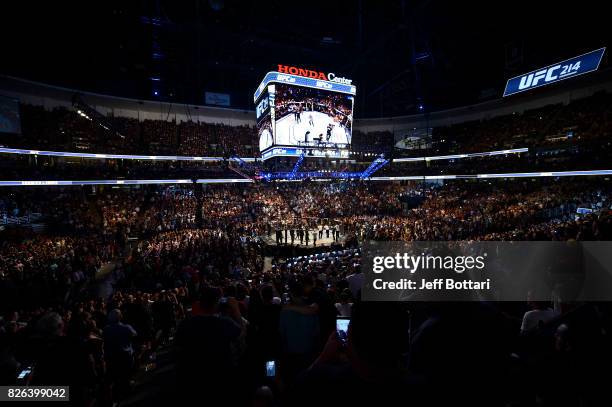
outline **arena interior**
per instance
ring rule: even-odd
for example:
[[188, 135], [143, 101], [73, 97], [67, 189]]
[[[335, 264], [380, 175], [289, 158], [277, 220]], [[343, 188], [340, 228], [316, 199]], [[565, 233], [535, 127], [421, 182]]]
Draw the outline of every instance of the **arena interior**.
[[[373, 301], [364, 291], [373, 287], [368, 248], [392, 242], [519, 246], [601, 244], [604, 259], [612, 233], [612, 69], [609, 62], [609, 24], [602, 4], [509, 1], [487, 5], [415, 0], [288, 3], [223, 0], [66, 3], [25, 1], [7, 5], [1, 29], [6, 40], [0, 67], [0, 404], [35, 400], [75, 406], [390, 406], [584, 407], [611, 406], [612, 284], [604, 278], [597, 296], [568, 296], [524, 290], [511, 299]], [[574, 259], [562, 262], [560, 273], [574, 273]], [[534, 254], [529, 260], [552, 276]], [[612, 262], [600, 260], [608, 274]]]

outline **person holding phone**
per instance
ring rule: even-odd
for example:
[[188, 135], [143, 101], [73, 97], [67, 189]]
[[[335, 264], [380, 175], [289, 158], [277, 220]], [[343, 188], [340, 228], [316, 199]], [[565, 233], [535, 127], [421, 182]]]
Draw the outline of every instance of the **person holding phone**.
[[351, 292], [349, 288], [345, 288], [340, 295], [340, 302], [336, 303], [335, 306], [339, 316], [344, 317], [351, 317], [353, 302], [351, 302]]
[[257, 350], [257, 354], [261, 354], [262, 358], [269, 360], [278, 358], [278, 350], [280, 345], [279, 321], [282, 308], [281, 304], [275, 303], [274, 290], [271, 284], [263, 286], [260, 291], [261, 299], [261, 303], [254, 314], [255, 318], [250, 321], [254, 324], [256, 329], [253, 334], [254, 336], [254, 342]]
[[300, 285], [302, 285], [304, 301], [297, 303], [292, 303], [285, 307], [286, 308], [304, 315], [318, 316], [319, 330], [321, 334], [321, 341], [320, 346], [324, 346], [325, 340], [334, 329], [335, 325], [335, 318], [337, 314], [334, 304], [324, 288], [322, 281], [317, 279], [315, 273], [310, 273], [301, 279]]
[[284, 307], [280, 314], [279, 327], [281, 343], [283, 367], [286, 379], [290, 380], [296, 376], [300, 371], [308, 366], [314, 359], [319, 341], [319, 320], [316, 314], [307, 314], [299, 311], [300, 308], [307, 307], [304, 296], [304, 284], [300, 281], [296, 281], [290, 285], [290, 304]]
[[236, 299], [232, 297], [226, 297], [225, 304], [228, 318], [220, 317], [219, 312], [220, 301], [222, 297], [221, 290], [216, 287], [207, 287], [202, 290], [200, 298], [200, 315], [184, 320], [178, 327], [175, 338], [177, 357], [178, 382], [182, 393], [188, 401], [190, 396], [195, 396], [206, 394], [207, 399], [218, 401], [225, 400], [233, 394], [230, 388], [231, 379], [235, 373], [235, 368], [232, 356], [232, 345], [240, 336], [243, 330], [243, 320]]
[[[326, 394], [326, 405], [396, 405], [398, 394], [410, 394], [410, 405], [419, 405], [422, 396], [412, 384], [412, 379], [403, 369], [402, 360], [408, 344], [408, 320], [405, 312], [397, 308], [395, 304], [381, 303], [362, 303], [354, 306], [352, 319], [337, 318], [337, 328], [329, 337], [322, 351], [314, 362], [300, 377], [289, 397], [291, 406], [311, 406], [321, 402], [316, 398], [321, 394]], [[343, 340], [346, 328], [346, 344]]]

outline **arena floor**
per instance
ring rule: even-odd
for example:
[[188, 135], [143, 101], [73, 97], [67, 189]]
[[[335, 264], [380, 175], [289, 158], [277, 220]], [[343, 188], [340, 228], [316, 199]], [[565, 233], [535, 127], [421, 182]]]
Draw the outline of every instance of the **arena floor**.
[[[328, 239], [324, 233], [322, 240], [317, 238], [316, 247], [314, 244], [312, 238], [311, 238], [307, 247], [305, 240], [301, 245], [299, 239], [295, 239], [293, 246], [301, 248], [328, 247], [334, 244], [344, 244], [345, 239], [342, 235], [336, 242], [331, 235]], [[260, 237], [265, 244], [269, 246], [279, 246], [283, 247], [291, 245], [289, 236], [289, 244], [284, 244], [277, 245], [275, 235], [273, 232], [270, 236], [265, 235]]]

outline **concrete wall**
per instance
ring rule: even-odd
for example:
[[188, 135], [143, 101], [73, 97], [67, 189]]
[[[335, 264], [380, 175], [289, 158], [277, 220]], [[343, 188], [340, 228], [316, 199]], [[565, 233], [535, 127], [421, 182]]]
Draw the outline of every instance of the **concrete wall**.
[[18, 99], [23, 103], [41, 105], [50, 110], [56, 107], [71, 107], [73, 94], [78, 93], [81, 99], [101, 113], [107, 115], [113, 115], [117, 117], [127, 117], [141, 120], [164, 120], [180, 122], [189, 120], [212, 123], [221, 123], [234, 126], [243, 125], [255, 125], [255, 112], [253, 111], [171, 103], [123, 98], [84, 92], [80, 92], [70, 89], [46, 85], [20, 79], [0, 76], [0, 94]]

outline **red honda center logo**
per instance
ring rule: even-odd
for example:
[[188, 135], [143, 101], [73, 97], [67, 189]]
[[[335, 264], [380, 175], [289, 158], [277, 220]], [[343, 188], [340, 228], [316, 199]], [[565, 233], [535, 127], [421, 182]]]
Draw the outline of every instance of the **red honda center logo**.
[[306, 77], [315, 79], [340, 83], [340, 84], [351, 85], [353, 80], [337, 76], [333, 73], [326, 74], [322, 72], [313, 70], [278, 64], [278, 72], [280, 73]]

